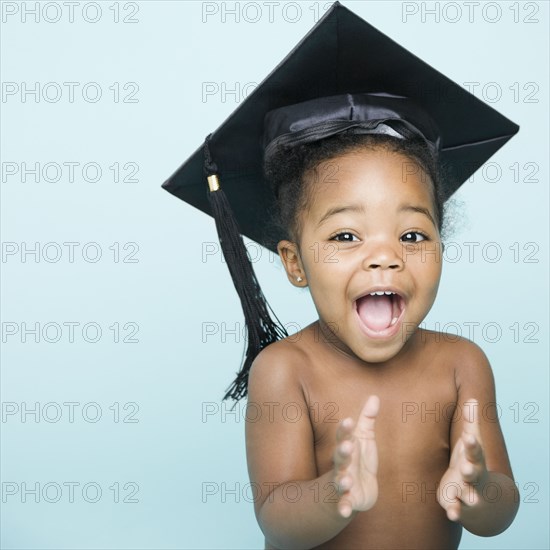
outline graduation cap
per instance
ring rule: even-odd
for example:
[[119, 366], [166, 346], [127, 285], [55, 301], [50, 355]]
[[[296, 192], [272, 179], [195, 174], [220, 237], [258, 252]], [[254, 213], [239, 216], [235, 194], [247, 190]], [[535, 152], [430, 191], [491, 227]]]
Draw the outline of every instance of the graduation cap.
[[263, 347], [287, 334], [278, 320], [273, 321], [244, 246], [241, 234], [276, 251], [276, 243], [265, 243], [265, 230], [268, 214], [276, 208], [274, 193], [264, 178], [264, 160], [282, 147], [290, 147], [323, 139], [342, 132], [384, 134], [403, 139], [421, 138], [445, 168], [443, 195], [447, 198], [519, 130], [518, 126], [395, 42], [336, 1], [303, 39], [226, 120], [161, 186], [172, 194], [214, 217], [223, 253], [242, 304], [248, 331], [248, 347], [243, 367], [224, 398], [231, 397], [237, 400], [245, 395], [249, 368], [254, 358]]

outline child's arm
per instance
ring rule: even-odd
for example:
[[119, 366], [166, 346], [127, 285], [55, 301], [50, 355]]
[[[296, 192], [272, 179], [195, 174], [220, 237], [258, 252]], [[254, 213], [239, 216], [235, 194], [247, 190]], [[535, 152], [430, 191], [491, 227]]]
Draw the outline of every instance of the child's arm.
[[451, 425], [450, 441], [452, 452], [449, 468], [442, 478], [438, 493], [438, 500], [447, 513], [449, 519], [461, 522], [466, 529], [479, 536], [494, 536], [505, 530], [512, 522], [519, 507], [519, 493], [515, 484], [503, 436], [500, 428], [496, 406], [494, 378], [487, 358], [479, 346], [464, 340], [460, 345], [460, 364], [455, 371], [458, 394], [457, 407], [458, 420]]
[[[300, 379], [295, 353], [284, 353], [290, 350], [272, 346], [263, 350], [254, 363], [249, 374], [246, 433], [248, 468], [251, 481], [256, 490], [255, 509], [257, 520], [268, 542], [276, 548], [311, 548], [333, 538], [349, 524], [358, 511], [372, 507], [377, 497], [377, 485], [376, 481], [377, 457], [374, 435], [374, 419], [378, 411], [378, 399], [374, 396], [368, 401], [356, 426], [352, 419], [345, 419], [338, 428], [334, 457], [335, 468], [319, 476], [317, 471], [314, 450], [314, 435]], [[358, 430], [362, 430], [365, 439], [356, 438]]]

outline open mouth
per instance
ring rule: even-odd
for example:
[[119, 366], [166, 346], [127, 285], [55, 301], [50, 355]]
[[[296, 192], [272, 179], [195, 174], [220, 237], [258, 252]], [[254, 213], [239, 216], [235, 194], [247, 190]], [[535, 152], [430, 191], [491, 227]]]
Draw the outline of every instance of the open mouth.
[[392, 334], [398, 330], [398, 325], [405, 309], [405, 300], [400, 294], [392, 290], [377, 290], [362, 296], [355, 301], [355, 308], [361, 323], [369, 335], [387, 336]]

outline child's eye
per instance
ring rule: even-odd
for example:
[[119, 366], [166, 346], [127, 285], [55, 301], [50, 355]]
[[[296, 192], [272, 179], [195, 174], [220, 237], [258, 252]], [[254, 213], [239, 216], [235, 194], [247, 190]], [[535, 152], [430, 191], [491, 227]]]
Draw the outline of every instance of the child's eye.
[[414, 243], [423, 241], [428, 239], [428, 237], [424, 234], [418, 231], [410, 231], [406, 233], [401, 237], [402, 242], [409, 243]]
[[353, 238], [357, 239], [357, 238], [353, 233], [349, 232], [342, 232], [333, 236], [330, 240], [336, 240], [340, 242], [354, 242]]

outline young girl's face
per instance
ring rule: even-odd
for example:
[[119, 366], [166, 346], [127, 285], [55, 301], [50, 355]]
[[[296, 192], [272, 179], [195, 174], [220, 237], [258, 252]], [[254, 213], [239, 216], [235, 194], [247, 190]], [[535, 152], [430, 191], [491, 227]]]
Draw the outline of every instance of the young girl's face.
[[[331, 340], [338, 348], [367, 362], [386, 361], [397, 354], [429, 311], [435, 299], [441, 274], [441, 241], [435, 218], [431, 180], [417, 165], [403, 155], [381, 149], [350, 152], [318, 166], [312, 202], [309, 209], [301, 213], [300, 259], [307, 283], [323, 326], [331, 331]], [[390, 291], [396, 295], [363, 298], [374, 291]]]

